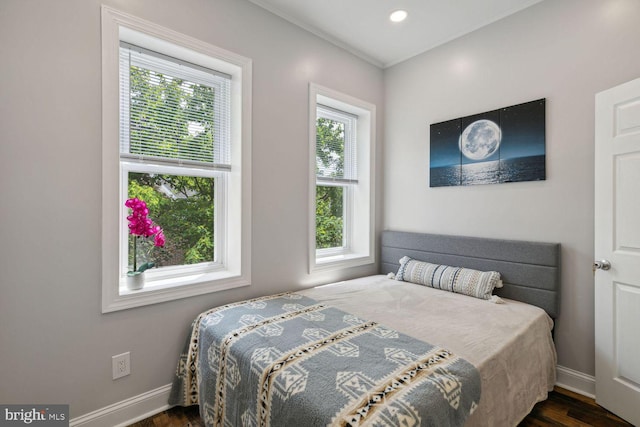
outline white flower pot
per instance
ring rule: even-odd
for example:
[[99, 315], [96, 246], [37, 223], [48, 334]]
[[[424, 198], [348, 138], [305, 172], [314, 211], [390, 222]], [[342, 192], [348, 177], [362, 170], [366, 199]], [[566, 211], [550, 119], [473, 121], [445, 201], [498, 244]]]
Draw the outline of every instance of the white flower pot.
[[129, 290], [141, 290], [144, 286], [145, 280], [145, 276], [144, 272], [139, 272], [133, 275], [127, 274], [126, 279], [126, 285]]

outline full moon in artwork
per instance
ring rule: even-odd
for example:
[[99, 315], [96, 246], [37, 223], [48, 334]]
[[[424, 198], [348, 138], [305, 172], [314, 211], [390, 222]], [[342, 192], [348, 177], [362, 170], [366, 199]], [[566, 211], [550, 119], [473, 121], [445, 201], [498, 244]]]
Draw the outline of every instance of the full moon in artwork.
[[502, 137], [502, 133], [500, 128], [494, 121], [483, 119], [475, 121], [466, 127], [460, 136], [459, 145], [460, 151], [468, 158], [476, 161], [486, 159], [497, 151], [500, 145]]

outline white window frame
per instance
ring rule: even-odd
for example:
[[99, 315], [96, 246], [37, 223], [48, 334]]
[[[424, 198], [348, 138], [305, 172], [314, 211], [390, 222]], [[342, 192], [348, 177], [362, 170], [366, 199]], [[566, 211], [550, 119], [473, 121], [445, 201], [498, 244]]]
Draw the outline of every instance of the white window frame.
[[[225, 251], [218, 250], [225, 246], [223, 231], [226, 227], [225, 214], [226, 174], [216, 171], [160, 165], [149, 163], [138, 163], [127, 161], [120, 161], [120, 201], [126, 200], [128, 196], [128, 173], [162, 174], [214, 178], [216, 182], [214, 189], [214, 261], [200, 263], [192, 265], [181, 265], [150, 269], [145, 271], [147, 290], [154, 287], [163, 286], [169, 283], [175, 285], [184, 282], [186, 278], [196, 275], [205, 275], [209, 273], [223, 271], [225, 267]], [[133, 292], [125, 289], [124, 277], [129, 267], [129, 246], [127, 221], [122, 220], [120, 224], [120, 294]], [[121, 202], [120, 206], [125, 210], [120, 214], [123, 219], [131, 212]]]
[[[102, 313], [110, 312], [249, 285], [251, 281], [250, 265], [251, 225], [251, 83], [252, 63], [249, 59], [193, 38], [103, 5], [102, 10], [102, 171], [103, 178], [102, 193]], [[128, 291], [125, 286], [122, 266], [123, 250], [126, 244], [126, 223], [127, 210], [120, 201], [126, 193], [128, 172], [157, 172], [161, 170], [152, 163], [132, 165], [120, 159], [119, 132], [119, 50], [121, 41], [231, 75], [231, 173], [218, 173], [205, 170], [175, 168], [173, 171], [162, 165], [162, 173], [207, 176], [222, 180], [221, 185], [216, 185], [216, 199], [224, 200], [221, 210], [216, 208], [216, 225], [223, 224], [223, 230], [216, 229], [216, 262], [199, 264], [195, 266], [177, 266], [148, 271], [148, 282], [141, 291]]]
[[[324, 182], [316, 182], [314, 190], [319, 186], [336, 187], [341, 187], [343, 190], [343, 208], [344, 212], [343, 217], [343, 239], [341, 246], [328, 248], [316, 249], [316, 259], [328, 258], [342, 255], [350, 252], [350, 248], [353, 246], [352, 241], [351, 225], [353, 212], [351, 208], [352, 204], [352, 199], [353, 185], [349, 184]], [[314, 225], [315, 223], [315, 214], [314, 216]], [[315, 242], [315, 233], [314, 235], [314, 244]]]
[[[333, 187], [338, 187], [342, 188], [343, 194], [343, 228], [342, 233], [343, 237], [341, 246], [328, 248], [316, 249], [316, 258], [323, 258], [332, 257], [349, 253], [353, 245], [353, 235], [352, 231], [353, 209], [352, 210], [354, 187], [357, 187], [357, 177], [350, 172], [345, 171], [344, 174], [348, 175], [348, 179], [318, 179], [316, 176], [316, 191], [318, 186]], [[357, 151], [357, 142], [353, 137], [357, 132], [357, 124], [358, 116], [345, 111], [335, 109], [329, 106], [318, 103], [316, 106], [316, 119], [322, 118], [343, 123], [345, 123], [344, 136], [344, 161], [345, 169], [349, 169], [357, 163], [357, 159], [353, 159], [353, 153]], [[356, 147], [351, 147], [352, 143]]]
[[[309, 220], [309, 272], [339, 269], [375, 263], [375, 134], [376, 106], [370, 103], [332, 89], [310, 82], [309, 89]], [[338, 185], [344, 188], [344, 246], [336, 248], [316, 249], [316, 185], [331, 185], [329, 182], [316, 180], [316, 142], [317, 110], [318, 104], [322, 105], [357, 116], [356, 132], [357, 184], [342, 184], [337, 182], [332, 185]]]

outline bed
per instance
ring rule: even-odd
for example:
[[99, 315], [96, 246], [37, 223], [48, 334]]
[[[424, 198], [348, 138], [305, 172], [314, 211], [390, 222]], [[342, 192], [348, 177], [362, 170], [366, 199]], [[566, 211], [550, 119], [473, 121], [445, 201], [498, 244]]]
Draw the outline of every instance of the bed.
[[[559, 276], [559, 244], [386, 231], [381, 236], [381, 274], [289, 293], [269, 296], [214, 308], [198, 316], [179, 362], [170, 403], [181, 405], [199, 404], [205, 425], [353, 425], [516, 426], [538, 401], [544, 400], [555, 383], [556, 354], [552, 339], [553, 319], [558, 314]], [[403, 257], [440, 265], [500, 272], [503, 286], [488, 301], [388, 277], [388, 273], [398, 274]], [[303, 325], [289, 323], [293, 312]]]

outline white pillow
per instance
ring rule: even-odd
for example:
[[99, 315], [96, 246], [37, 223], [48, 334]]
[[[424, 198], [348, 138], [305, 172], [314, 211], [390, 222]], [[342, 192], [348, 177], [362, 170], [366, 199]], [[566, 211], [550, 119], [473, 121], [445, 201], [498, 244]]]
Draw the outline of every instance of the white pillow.
[[414, 260], [405, 255], [400, 261], [400, 267], [395, 277], [396, 280], [409, 282], [423, 285], [451, 292], [458, 293], [486, 300], [492, 299], [492, 293], [494, 288], [501, 287], [500, 273], [493, 271], [484, 272], [466, 268], [435, 264]]

